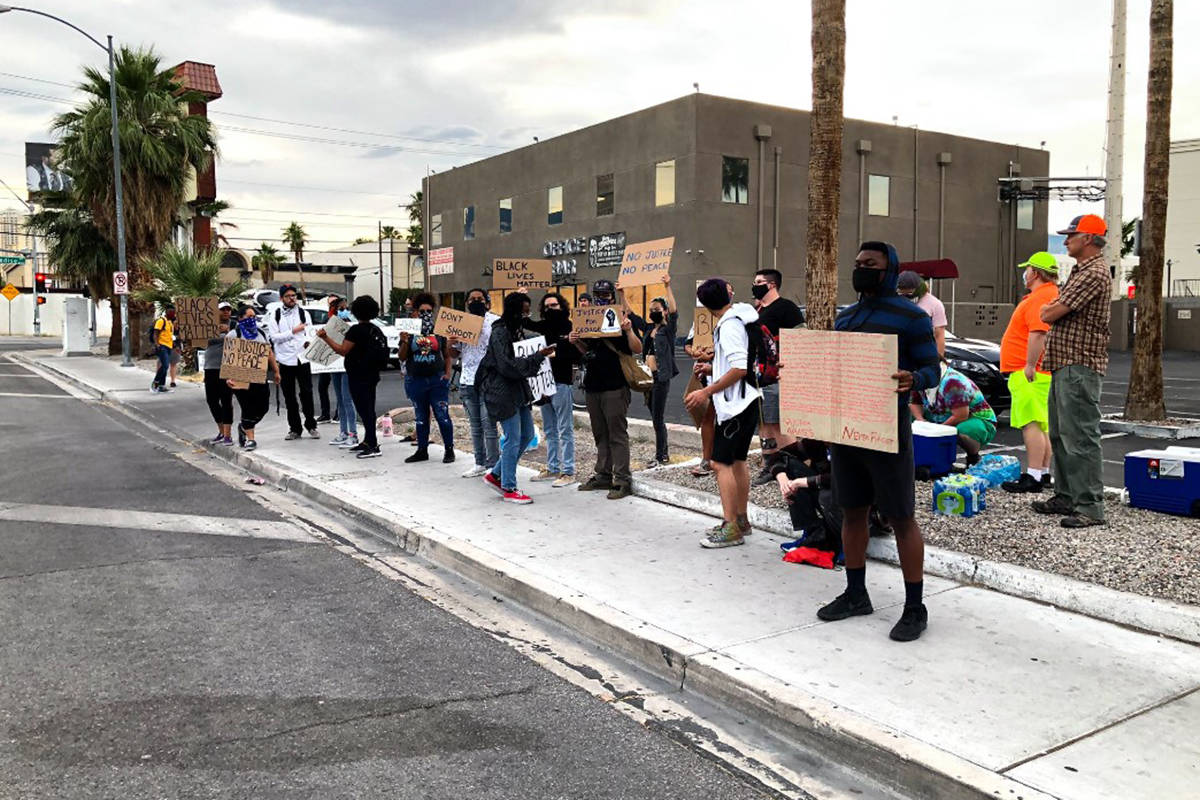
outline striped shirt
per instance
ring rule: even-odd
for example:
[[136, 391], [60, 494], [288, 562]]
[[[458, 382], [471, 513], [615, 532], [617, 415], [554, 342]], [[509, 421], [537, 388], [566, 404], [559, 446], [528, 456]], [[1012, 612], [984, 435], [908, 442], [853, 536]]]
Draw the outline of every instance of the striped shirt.
[[1051, 372], [1067, 366], [1080, 365], [1104, 375], [1108, 363], [1109, 327], [1111, 311], [1111, 273], [1101, 254], [1076, 264], [1065, 284], [1060, 287], [1058, 302], [1070, 309], [1068, 313], [1051, 324], [1046, 340], [1043, 368]]
[[[911, 301], [894, 293], [865, 298], [845, 309], [836, 316], [834, 330], [841, 331], [887, 334], [897, 336], [898, 369], [913, 373], [913, 390], [920, 391], [939, 385], [940, 380], [939, 355], [934, 337], [931, 318], [923, 309]], [[905, 405], [907, 398], [905, 394], [898, 394], [898, 403]]]

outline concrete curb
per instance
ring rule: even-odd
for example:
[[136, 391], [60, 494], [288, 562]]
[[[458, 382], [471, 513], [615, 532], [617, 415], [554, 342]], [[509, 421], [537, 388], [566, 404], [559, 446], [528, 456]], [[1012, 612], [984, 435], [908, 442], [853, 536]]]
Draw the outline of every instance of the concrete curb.
[[1190, 420], [1184, 425], [1159, 425], [1141, 422], [1130, 422], [1109, 417], [1102, 417], [1100, 423], [1100, 430], [1105, 433], [1113, 432], [1128, 433], [1145, 438], [1165, 440], [1171, 441], [1190, 438], [1200, 437], [1200, 420]]
[[[1138, 630], [1200, 645], [1200, 608], [1115, 590], [1046, 572], [934, 547], [926, 546], [925, 569], [929, 574], [990, 589]], [[633, 490], [636, 495], [719, 518], [722, 514], [719, 498], [710, 493], [646, 477], [646, 473], [634, 473]], [[751, 523], [756, 528], [791, 539], [792, 533], [789, 514], [780, 509], [765, 509], [751, 504], [748, 510]], [[894, 541], [890, 538], [871, 538], [868, 547], [868, 557], [892, 564], [899, 563]]]
[[[355, 520], [376, 539], [456, 573], [576, 631], [656, 675], [754, 718], [835, 762], [862, 770], [903, 793], [921, 797], [989, 798], [1018, 796], [1032, 800], [1052, 800], [1051, 796], [812, 695], [795, 686], [749, 668], [727, 656], [644, 622], [480, 549], [413, 520], [400, 520], [335, 488], [294, 477], [264, 457], [199, 441], [193, 444], [269, 482]], [[26, 362], [48, 371], [98, 397], [137, 424], [192, 442], [191, 435], [133, 412], [114, 393], [102, 392], [59, 370], [29, 358]]]

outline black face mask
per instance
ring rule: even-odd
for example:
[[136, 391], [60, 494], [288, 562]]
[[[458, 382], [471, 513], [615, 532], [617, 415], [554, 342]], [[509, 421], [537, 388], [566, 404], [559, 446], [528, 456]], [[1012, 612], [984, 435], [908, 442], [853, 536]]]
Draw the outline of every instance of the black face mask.
[[467, 308], [470, 313], [477, 316], [484, 316], [486, 312], [486, 302], [479, 300], [472, 301], [467, 304]]
[[661, 311], [652, 311], [649, 315], [650, 319], [655, 324], [659, 324], [663, 322], [664, 316]]
[[884, 280], [885, 270], [879, 270], [871, 268], [861, 267], [855, 267], [852, 272], [852, 285], [854, 290], [859, 293], [875, 293], [882, 287]]
[[561, 308], [545, 308], [542, 312], [543, 319], [557, 321], [564, 319], [564, 314]]
[[760, 301], [764, 299], [766, 295], [770, 290], [770, 286], [767, 284], [753, 284], [751, 287], [751, 294], [755, 299]]

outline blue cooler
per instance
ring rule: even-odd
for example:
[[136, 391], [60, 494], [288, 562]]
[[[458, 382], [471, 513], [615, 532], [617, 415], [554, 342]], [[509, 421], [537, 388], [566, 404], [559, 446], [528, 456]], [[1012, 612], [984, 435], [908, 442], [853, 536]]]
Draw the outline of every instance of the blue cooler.
[[1124, 464], [1125, 486], [1129, 494], [1130, 505], [1139, 508], [1180, 515], [1200, 516], [1200, 448], [1173, 447], [1162, 450], [1143, 450], [1125, 454]]
[[937, 478], [950, 473], [957, 455], [957, 429], [952, 426], [937, 424], [915, 419], [912, 424], [913, 443], [915, 466], [919, 469], [927, 470], [929, 477]]
[[986, 481], [980, 478], [965, 474], [955, 474], [936, 480], [933, 485], [932, 496], [932, 509], [935, 514], [954, 516], [971, 517], [986, 509], [986, 492], [988, 485]]

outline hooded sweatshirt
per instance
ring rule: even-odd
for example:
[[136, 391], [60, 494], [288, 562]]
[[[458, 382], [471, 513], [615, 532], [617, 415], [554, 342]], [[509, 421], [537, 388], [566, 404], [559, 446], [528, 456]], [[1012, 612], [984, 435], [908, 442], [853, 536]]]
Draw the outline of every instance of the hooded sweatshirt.
[[[729, 371], [735, 369], [749, 370], [748, 359], [749, 339], [745, 326], [757, 320], [759, 315], [749, 303], [734, 303], [723, 314], [714, 330], [714, 355], [712, 363], [712, 382], [718, 381]], [[712, 396], [718, 422], [722, 423], [738, 415], [762, 395], [760, 390], [743, 380]]]
[[[893, 335], [897, 337], [898, 369], [913, 373], [913, 389], [919, 392], [937, 386], [940, 380], [939, 357], [930, 316], [921, 308], [909, 300], [900, 296], [896, 291], [899, 273], [899, 259], [894, 247], [888, 245], [888, 264], [882, 286], [875, 295], [861, 294], [858, 302], [839, 313], [835, 321], [835, 330]], [[907, 404], [906, 394], [897, 394], [897, 402], [901, 407]]]

